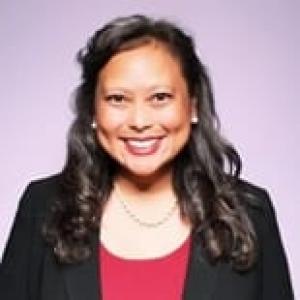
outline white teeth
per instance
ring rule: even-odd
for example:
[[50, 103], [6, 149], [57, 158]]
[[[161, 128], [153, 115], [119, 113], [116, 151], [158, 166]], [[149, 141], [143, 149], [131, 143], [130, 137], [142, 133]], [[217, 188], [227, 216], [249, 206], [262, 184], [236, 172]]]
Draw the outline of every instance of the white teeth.
[[152, 139], [150, 140], [142, 140], [144, 141], [138, 140], [127, 140], [127, 143], [132, 146], [134, 147], [145, 148], [150, 147], [154, 145], [156, 143], [157, 139]]

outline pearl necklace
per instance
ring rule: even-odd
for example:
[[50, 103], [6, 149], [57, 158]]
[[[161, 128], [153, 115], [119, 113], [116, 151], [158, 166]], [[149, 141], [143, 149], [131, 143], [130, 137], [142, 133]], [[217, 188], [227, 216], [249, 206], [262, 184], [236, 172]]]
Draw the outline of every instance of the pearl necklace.
[[178, 201], [177, 199], [165, 216], [158, 221], [154, 222], [150, 222], [144, 221], [134, 213], [132, 211], [124, 200], [124, 198], [121, 193], [120, 189], [116, 183], [115, 185], [115, 189], [117, 197], [122, 205], [122, 207], [128, 216], [135, 222], [141, 226], [149, 228], [155, 228], [167, 222], [171, 217], [175, 211]]

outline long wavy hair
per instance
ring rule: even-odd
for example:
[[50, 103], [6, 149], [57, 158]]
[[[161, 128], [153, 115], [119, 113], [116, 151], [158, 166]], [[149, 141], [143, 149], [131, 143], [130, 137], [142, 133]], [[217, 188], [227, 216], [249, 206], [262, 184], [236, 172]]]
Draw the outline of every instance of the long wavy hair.
[[61, 195], [52, 208], [52, 212], [43, 229], [44, 236], [51, 245], [58, 260], [63, 263], [74, 263], [87, 259], [91, 253], [91, 237], [93, 232], [98, 230], [103, 207], [112, 190], [113, 180], [117, 170], [116, 162], [105, 152], [99, 143], [91, 125], [95, 112], [95, 89], [99, 72], [113, 56], [121, 51], [137, 47], [142, 44], [155, 40], [163, 43], [178, 60], [187, 85], [190, 97], [197, 100], [199, 123], [192, 126], [190, 138], [173, 163], [173, 187], [177, 195], [182, 218], [187, 218], [193, 223], [193, 235], [200, 240], [208, 259], [212, 263], [222, 260], [229, 262], [237, 270], [247, 270], [254, 264], [256, 256], [256, 236], [253, 225], [247, 214], [244, 206], [239, 199], [240, 195], [237, 186], [241, 169], [241, 160], [235, 148], [220, 135], [219, 121], [215, 109], [214, 98], [210, 81], [206, 69], [196, 53], [193, 39], [177, 26], [170, 22], [162, 19], [157, 20], [141, 15], [134, 15], [115, 19], [93, 34], [84, 48], [79, 51], [77, 59], [83, 69], [81, 82], [75, 93], [75, 119], [69, 131], [67, 159], [61, 175]]

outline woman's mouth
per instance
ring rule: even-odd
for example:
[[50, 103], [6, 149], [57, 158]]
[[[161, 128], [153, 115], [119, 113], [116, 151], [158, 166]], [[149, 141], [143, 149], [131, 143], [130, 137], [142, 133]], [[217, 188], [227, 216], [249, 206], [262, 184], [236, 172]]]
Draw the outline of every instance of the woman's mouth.
[[148, 137], [143, 138], [127, 138], [123, 139], [126, 149], [129, 153], [133, 155], [140, 156], [152, 155], [156, 153], [159, 149], [160, 148], [163, 137]]

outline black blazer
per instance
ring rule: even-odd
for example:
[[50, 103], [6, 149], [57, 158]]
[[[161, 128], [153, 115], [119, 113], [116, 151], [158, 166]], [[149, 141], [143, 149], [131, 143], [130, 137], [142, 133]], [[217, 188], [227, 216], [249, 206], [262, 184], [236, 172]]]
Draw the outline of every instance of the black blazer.
[[[57, 265], [51, 249], [43, 241], [40, 234], [41, 224], [46, 216], [50, 206], [54, 199], [58, 197], [58, 188], [60, 179], [59, 175], [32, 183], [28, 186], [20, 202], [19, 206], [8, 242], [5, 249], [0, 272], [0, 299], [5, 300], [99, 300], [99, 291], [101, 294], [101, 287], [98, 283], [98, 258], [97, 254], [98, 238], [96, 232], [93, 238], [93, 250], [92, 255], [87, 261], [73, 265]], [[210, 265], [204, 256], [200, 243], [196, 239], [192, 241], [191, 253], [185, 282], [183, 299], [190, 300], [275, 300], [290, 300], [294, 298], [289, 276], [289, 271], [273, 207], [267, 193], [263, 190], [250, 184], [241, 181], [240, 185], [243, 190], [254, 195], [251, 201], [241, 199], [244, 203], [257, 231], [260, 245], [259, 259], [254, 268], [246, 273], [238, 273], [232, 270], [229, 264], [221, 262], [214, 266]]]

